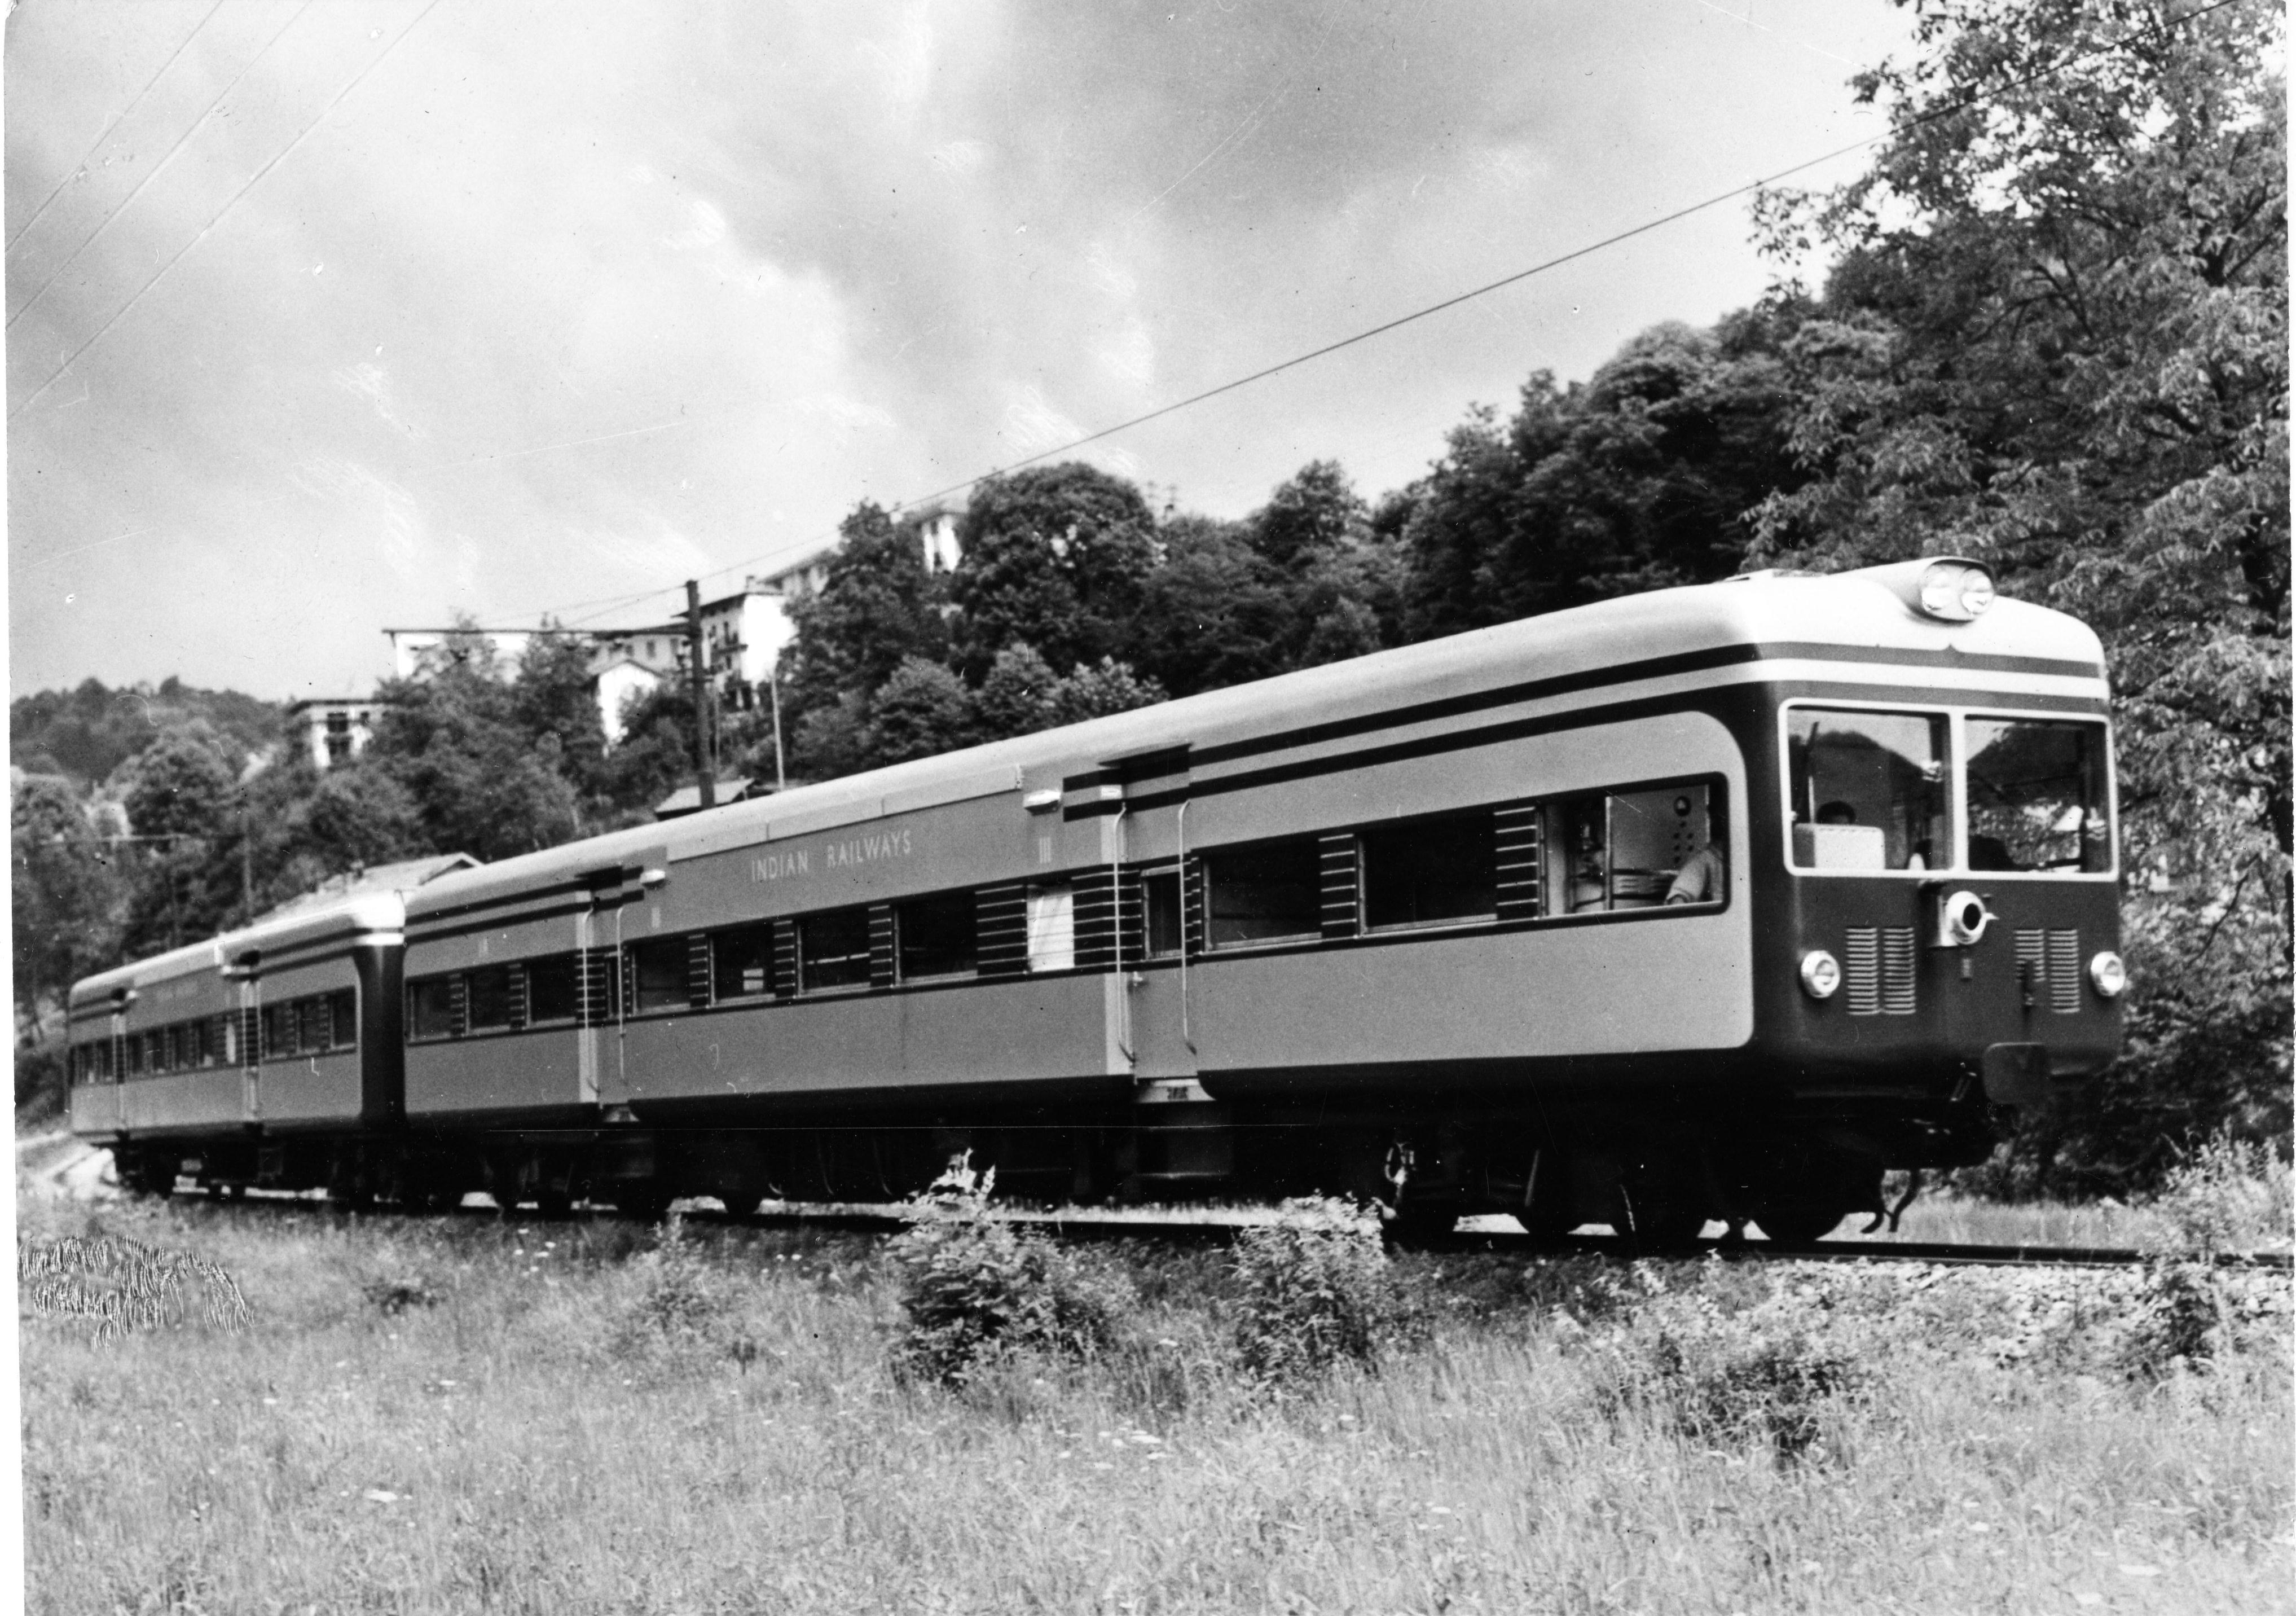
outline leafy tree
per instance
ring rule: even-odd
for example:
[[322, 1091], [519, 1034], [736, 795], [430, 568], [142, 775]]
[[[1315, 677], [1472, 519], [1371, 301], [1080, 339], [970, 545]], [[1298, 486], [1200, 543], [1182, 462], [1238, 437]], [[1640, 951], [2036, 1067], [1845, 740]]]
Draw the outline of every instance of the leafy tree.
[[993, 741], [1031, 733], [1052, 725], [1056, 675], [1033, 647], [1024, 641], [1008, 644], [998, 652], [974, 701], [977, 721], [982, 738]]
[[877, 763], [890, 764], [933, 755], [971, 744], [976, 734], [973, 693], [944, 665], [917, 656], [905, 660], [876, 693], [872, 703], [873, 726], [871, 751]]
[[1764, 505], [1759, 559], [1833, 568], [1928, 552], [1964, 552], [1993, 563], [2006, 589], [2078, 613], [2104, 636], [2116, 692], [2132, 992], [2130, 1054], [2092, 1108], [2032, 1122], [2029, 1145], [2068, 1172], [2143, 1177], [2165, 1161], [2165, 1140], [2228, 1120], [2270, 1134], [2287, 1128], [2290, 764], [2284, 86], [2275, 71], [2280, 13], [2255, 0], [2211, 8], [2098, 7], [2059, 0], [1932, 0], [1918, 8], [1915, 56], [1860, 77], [1860, 94], [1888, 109], [1894, 132], [1867, 174], [1831, 193], [1772, 198], [1764, 213], [1771, 247], [1788, 256], [1821, 243], [1841, 257], [1787, 349], [1793, 451], [1814, 477]]
[[79, 799], [65, 781], [29, 776], [19, 781], [12, 793], [12, 905], [15, 1003], [20, 1024], [36, 1023], [45, 1005], [60, 1002], [71, 981], [111, 964], [116, 956], [120, 893], [118, 868]]
[[1143, 583], [1156, 561], [1152, 518], [1138, 489], [1132, 483], [1078, 462], [987, 479], [974, 488], [959, 530], [962, 557], [951, 583], [951, 598], [960, 611], [954, 626], [953, 661], [970, 681], [984, 677], [997, 652], [1013, 641], [1027, 640], [1055, 667], [1097, 660], [1127, 646], [1137, 616]]
[[121, 802], [135, 841], [126, 865], [128, 878], [120, 945], [129, 957], [163, 950], [213, 933], [231, 910], [234, 894], [215, 874], [216, 854], [235, 833], [236, 774], [209, 726], [197, 720], [162, 735], [123, 763], [108, 783]]
[[539, 743], [544, 737], [554, 737], [559, 750], [559, 770], [584, 798], [609, 796], [604, 729], [598, 710], [589, 644], [578, 636], [547, 629], [529, 641], [511, 682], [510, 720]]
[[1274, 568], [1255, 546], [1245, 525], [1183, 515], [1160, 529], [1164, 560], [1144, 578], [1131, 659], [1144, 675], [1177, 696], [1248, 681], [1282, 672], [1290, 612], [1286, 589]]
[[1142, 680], [1126, 662], [1104, 657], [1095, 665], [1079, 665], [1053, 686], [1047, 705], [1050, 722], [1054, 726], [1080, 722], [1154, 704], [1168, 699], [1163, 690], [1152, 680]]
[[513, 694], [483, 636], [452, 636], [430, 677], [387, 682], [379, 693], [388, 704], [363, 759], [401, 785], [420, 807], [423, 837], [432, 851], [464, 851], [486, 862], [557, 844], [578, 833], [576, 790], [557, 769], [558, 749], [537, 747], [537, 737], [519, 723]]
[[197, 690], [171, 677], [159, 685], [110, 688], [92, 677], [71, 691], [44, 691], [15, 699], [10, 704], [11, 760], [34, 772], [61, 772], [89, 785], [106, 779], [125, 761], [161, 735], [198, 722], [204, 724], [220, 748], [234, 763], [264, 751], [277, 739], [282, 711], [278, 706], [237, 692]]
[[1793, 326], [1792, 305], [1727, 316], [1709, 332], [1670, 322], [1633, 338], [1587, 382], [1562, 388], [1544, 371], [1525, 383], [1515, 416], [1505, 425], [1483, 408], [1451, 433], [1447, 453], [1415, 491], [1403, 536], [1410, 561], [1405, 615], [1414, 638], [1450, 633], [1618, 595], [1723, 578], [1737, 570], [1754, 533], [1746, 517], [1761, 502], [1804, 480], [1788, 451], [1785, 416], [1791, 399], [1777, 348]]
[[825, 578], [818, 592], [791, 599], [788, 611], [796, 634], [780, 668], [786, 718], [792, 719], [837, 701], [842, 692], [873, 690], [885, 682], [907, 657], [942, 660], [947, 642], [944, 614], [948, 596], [947, 576], [927, 570], [916, 522], [898, 522], [874, 503], [864, 501], [840, 522], [839, 546], [825, 562]]
[[1302, 570], [1316, 560], [1369, 537], [1369, 511], [1336, 461], [1320, 460], [1311, 462], [1274, 490], [1267, 503], [1248, 522], [1249, 539], [1253, 550], [1280, 572]]

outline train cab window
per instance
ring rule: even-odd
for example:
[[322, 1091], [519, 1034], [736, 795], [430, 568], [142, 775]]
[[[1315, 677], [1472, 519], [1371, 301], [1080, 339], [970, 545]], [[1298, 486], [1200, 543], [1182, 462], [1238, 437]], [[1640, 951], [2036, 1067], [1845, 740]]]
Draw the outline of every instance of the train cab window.
[[714, 997], [718, 1000], [762, 997], [771, 993], [772, 931], [769, 925], [757, 925], [720, 932], [712, 938]]
[[442, 1039], [455, 1035], [453, 978], [443, 975], [414, 980], [408, 983], [407, 1037], [412, 1040]]
[[2042, 871], [2103, 873], [2112, 869], [2112, 855], [2104, 726], [2098, 723], [1972, 717], [1967, 722], [1968, 867], [1973, 871]]
[[865, 906], [805, 916], [797, 923], [801, 990], [809, 992], [869, 985], [871, 960], [869, 912]]
[[1787, 718], [1787, 768], [1791, 796], [1792, 864], [1801, 869], [1870, 871], [1947, 868], [1953, 863], [1947, 773], [1947, 719], [1940, 714], [1796, 708]]
[[1303, 837], [1205, 857], [1207, 893], [1207, 941], [1214, 948], [1320, 936], [1322, 921], [1321, 850], [1317, 838]]
[[972, 975], [977, 970], [977, 902], [973, 892], [963, 891], [910, 901], [896, 906], [896, 923], [899, 979], [903, 981]]
[[529, 960], [522, 964], [526, 990], [526, 1023], [529, 1026], [556, 1022], [570, 1022], [577, 1018], [578, 1004], [578, 979], [575, 956], [565, 954]]
[[1146, 927], [1146, 951], [1150, 957], [1168, 957], [1179, 955], [1184, 946], [1181, 874], [1177, 869], [1149, 874], [1143, 880]]
[[687, 978], [688, 946], [684, 937], [629, 944], [633, 1009], [640, 1013], [687, 1007], [690, 1002]]
[[332, 1046], [340, 1050], [356, 1047], [357, 1041], [356, 991], [351, 989], [342, 989], [328, 996]]
[[1492, 811], [1485, 809], [1425, 819], [1364, 833], [1360, 837], [1365, 924], [1374, 930], [1463, 923], [1496, 918], [1497, 883], [1495, 824]]
[[466, 980], [465, 1015], [466, 1029], [471, 1031], [507, 1029], [511, 1021], [511, 970], [507, 964], [481, 967], [469, 972]]

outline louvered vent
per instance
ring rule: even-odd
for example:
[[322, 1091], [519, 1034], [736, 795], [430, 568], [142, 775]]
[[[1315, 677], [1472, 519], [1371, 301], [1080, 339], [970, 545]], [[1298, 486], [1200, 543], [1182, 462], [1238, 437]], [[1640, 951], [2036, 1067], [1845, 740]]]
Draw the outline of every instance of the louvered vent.
[[2014, 946], [2021, 988], [2028, 1009], [2037, 1001], [2040, 986], [2046, 975], [2046, 934], [2041, 929], [2019, 929], [2014, 935]]
[[2058, 930], [2048, 932], [2046, 947], [2047, 970], [2052, 1007], [2057, 1013], [2077, 1013], [2081, 1005], [2080, 937], [2077, 930]]
[[1873, 1015], [1880, 1013], [1880, 955], [1878, 929], [1870, 927], [1848, 929], [1844, 957], [1844, 980], [1848, 1013], [1859, 1016]]
[[1891, 1015], [1912, 1015], [1916, 1010], [1915, 978], [1916, 948], [1915, 930], [1910, 927], [1893, 927], [1883, 930], [1882, 939], [1882, 995], [1883, 1013]]

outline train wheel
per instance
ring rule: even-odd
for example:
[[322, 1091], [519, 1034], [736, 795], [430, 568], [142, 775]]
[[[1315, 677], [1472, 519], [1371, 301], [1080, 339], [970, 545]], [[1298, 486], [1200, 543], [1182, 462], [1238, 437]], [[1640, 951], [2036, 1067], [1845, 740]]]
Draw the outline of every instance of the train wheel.
[[1775, 1245], [1799, 1247], [1815, 1244], [1841, 1222], [1846, 1214], [1838, 1209], [1816, 1204], [1787, 1202], [1756, 1208], [1754, 1220]]
[[624, 1185], [616, 1188], [613, 1194], [615, 1205], [622, 1216], [635, 1221], [650, 1224], [661, 1222], [668, 1213], [670, 1198], [665, 1192], [650, 1184]]

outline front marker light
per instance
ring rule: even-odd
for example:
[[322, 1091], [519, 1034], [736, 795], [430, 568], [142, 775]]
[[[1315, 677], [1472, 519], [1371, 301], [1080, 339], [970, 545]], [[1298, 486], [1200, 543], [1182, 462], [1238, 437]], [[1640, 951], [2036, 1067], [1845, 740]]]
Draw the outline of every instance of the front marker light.
[[1830, 952], [1821, 949], [1814, 949], [1805, 953], [1800, 961], [1799, 972], [1802, 988], [1814, 999], [1824, 1000], [1831, 997], [1839, 988], [1841, 979], [1841, 964]]
[[2127, 987], [2128, 978], [2125, 964], [2118, 954], [2111, 951], [2103, 951], [2095, 956], [2089, 963], [2088, 970], [2091, 981], [2096, 992], [2105, 999], [2114, 999], [2120, 996]]

